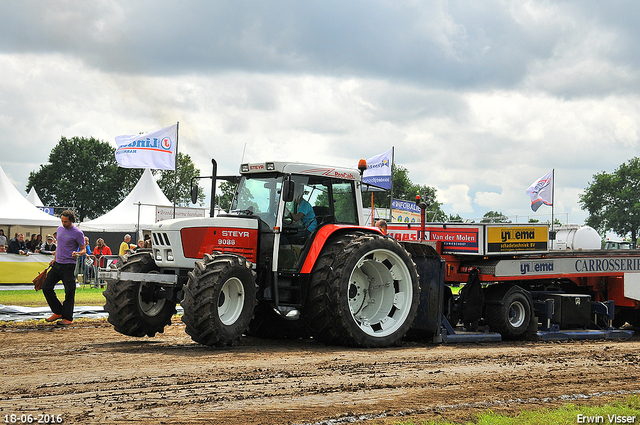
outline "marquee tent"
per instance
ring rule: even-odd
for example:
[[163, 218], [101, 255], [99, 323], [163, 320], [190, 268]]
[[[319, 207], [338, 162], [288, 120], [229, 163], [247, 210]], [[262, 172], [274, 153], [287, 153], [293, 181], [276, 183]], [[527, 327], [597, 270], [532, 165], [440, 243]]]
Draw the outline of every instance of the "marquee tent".
[[90, 221], [79, 223], [78, 226], [84, 232], [122, 232], [120, 233], [149, 230], [156, 220], [156, 206], [172, 206], [172, 204], [160, 189], [151, 172], [150, 169], [145, 169], [144, 173], [136, 185], [123, 201], [113, 209], [102, 216]]
[[34, 206], [38, 207], [42, 207], [44, 206], [37, 193], [35, 189], [35, 187], [32, 187], [27, 195], [26, 199], [34, 205]]
[[39, 209], [30, 202], [16, 189], [0, 166], [0, 225], [14, 226], [18, 225], [25, 226], [46, 226], [57, 227], [61, 225], [60, 219], [47, 214]]

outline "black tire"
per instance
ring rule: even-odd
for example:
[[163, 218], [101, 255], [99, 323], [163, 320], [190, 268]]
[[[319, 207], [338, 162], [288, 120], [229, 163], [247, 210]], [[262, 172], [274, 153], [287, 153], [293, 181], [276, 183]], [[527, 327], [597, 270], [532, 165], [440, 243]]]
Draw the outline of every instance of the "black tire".
[[632, 326], [636, 328], [640, 328], [640, 310], [636, 309], [631, 309], [627, 318], [627, 322]]
[[626, 308], [616, 308], [615, 314], [614, 318], [612, 322], [612, 326], [615, 328], [619, 328], [626, 324], [627, 323], [627, 319], [630, 315]]
[[[152, 290], [148, 283], [129, 281], [108, 281], [106, 289], [103, 294], [106, 300], [104, 307], [109, 314], [108, 321], [113, 325], [115, 330], [125, 335], [137, 337], [147, 336], [152, 337], [157, 333], [163, 333], [165, 326], [171, 325], [171, 318], [176, 312], [175, 302], [165, 299], [149, 303], [143, 301], [142, 292]], [[149, 273], [159, 270], [149, 252], [142, 252], [120, 257], [118, 264], [118, 269], [124, 272]]]
[[529, 326], [532, 315], [531, 307], [529, 300], [525, 294], [519, 291], [513, 291], [506, 296], [503, 304], [486, 304], [485, 319], [487, 323], [492, 330], [500, 333], [504, 339], [516, 339], [524, 334]]
[[619, 308], [615, 315], [613, 322], [613, 327], [617, 328], [621, 327], [627, 323], [635, 328], [640, 327], [640, 310], [633, 308]]
[[182, 320], [186, 326], [186, 331], [194, 341], [204, 345], [213, 346], [230, 346], [246, 331], [253, 316], [256, 303], [256, 294], [255, 273], [251, 268], [251, 264], [243, 257], [231, 254], [222, 254], [214, 256], [206, 254], [203, 259], [196, 261], [193, 271], [189, 272], [189, 279], [184, 289], [184, 299], [181, 304], [184, 310]]
[[363, 347], [386, 347], [396, 344], [408, 331], [416, 317], [419, 301], [420, 287], [415, 265], [407, 251], [393, 239], [379, 235], [358, 232], [332, 237], [324, 246], [310, 277], [310, 287], [302, 317], [316, 339], [331, 345], [347, 345]]
[[268, 302], [263, 302], [258, 304], [255, 311], [254, 317], [251, 321], [249, 327], [248, 334], [255, 337], [267, 339], [288, 339], [305, 338], [309, 336], [309, 333], [301, 319], [295, 320], [288, 320], [279, 315]]

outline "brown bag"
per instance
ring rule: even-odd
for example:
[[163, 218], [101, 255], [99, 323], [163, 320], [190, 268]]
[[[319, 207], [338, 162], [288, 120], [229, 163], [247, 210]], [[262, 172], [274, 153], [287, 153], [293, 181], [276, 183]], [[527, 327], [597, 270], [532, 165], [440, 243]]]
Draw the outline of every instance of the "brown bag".
[[38, 274], [36, 278], [33, 279], [34, 287], [36, 291], [41, 290], [46, 280], [47, 273], [50, 267], [50, 266], [46, 268], [45, 269], [45, 270]]

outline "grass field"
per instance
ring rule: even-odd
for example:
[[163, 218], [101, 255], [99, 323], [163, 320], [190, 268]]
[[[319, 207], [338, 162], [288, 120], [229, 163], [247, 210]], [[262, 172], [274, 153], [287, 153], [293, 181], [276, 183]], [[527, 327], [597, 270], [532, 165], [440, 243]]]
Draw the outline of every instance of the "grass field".
[[640, 423], [640, 397], [633, 395], [618, 401], [595, 407], [568, 404], [556, 409], [539, 409], [527, 411], [524, 410], [516, 416], [508, 416], [495, 414], [490, 411], [478, 415], [475, 420], [467, 422], [434, 421], [412, 422], [397, 422], [396, 425], [501, 425], [565, 425], [580, 423], [600, 423], [604, 424], [615, 423]]
[[[26, 307], [48, 307], [42, 291], [29, 290], [8, 290], [0, 291], [0, 304], [5, 305], [21, 306]], [[86, 286], [77, 288], [75, 298], [75, 305], [80, 306], [103, 306], [105, 301], [103, 294], [104, 289], [98, 288], [93, 288]], [[59, 299], [64, 299], [64, 289], [55, 289]]]

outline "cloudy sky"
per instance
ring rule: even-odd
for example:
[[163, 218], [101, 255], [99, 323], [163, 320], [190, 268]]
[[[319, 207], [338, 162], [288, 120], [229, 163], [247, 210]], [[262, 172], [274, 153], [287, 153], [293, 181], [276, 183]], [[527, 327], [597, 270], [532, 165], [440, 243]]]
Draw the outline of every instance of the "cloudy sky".
[[563, 222], [582, 223], [586, 217], [577, 200], [597, 172], [611, 172], [638, 153], [640, 106], [639, 2], [632, 1], [370, 1], [286, 1], [2, 0], [0, 6], [0, 122], [0, 164], [19, 191], [25, 191], [28, 174], [44, 163], [61, 137], [94, 137], [115, 144], [114, 136], [151, 131], [180, 122], [180, 151], [189, 154], [203, 173], [210, 173], [210, 158], [217, 158], [220, 174], [236, 174], [241, 161], [281, 160], [347, 166], [395, 147], [395, 163], [408, 169], [412, 182], [435, 187], [445, 212], [476, 220], [492, 209], [520, 222], [551, 219], [549, 206], [532, 213], [525, 190], [533, 181], [555, 168], [556, 178], [555, 215]]

